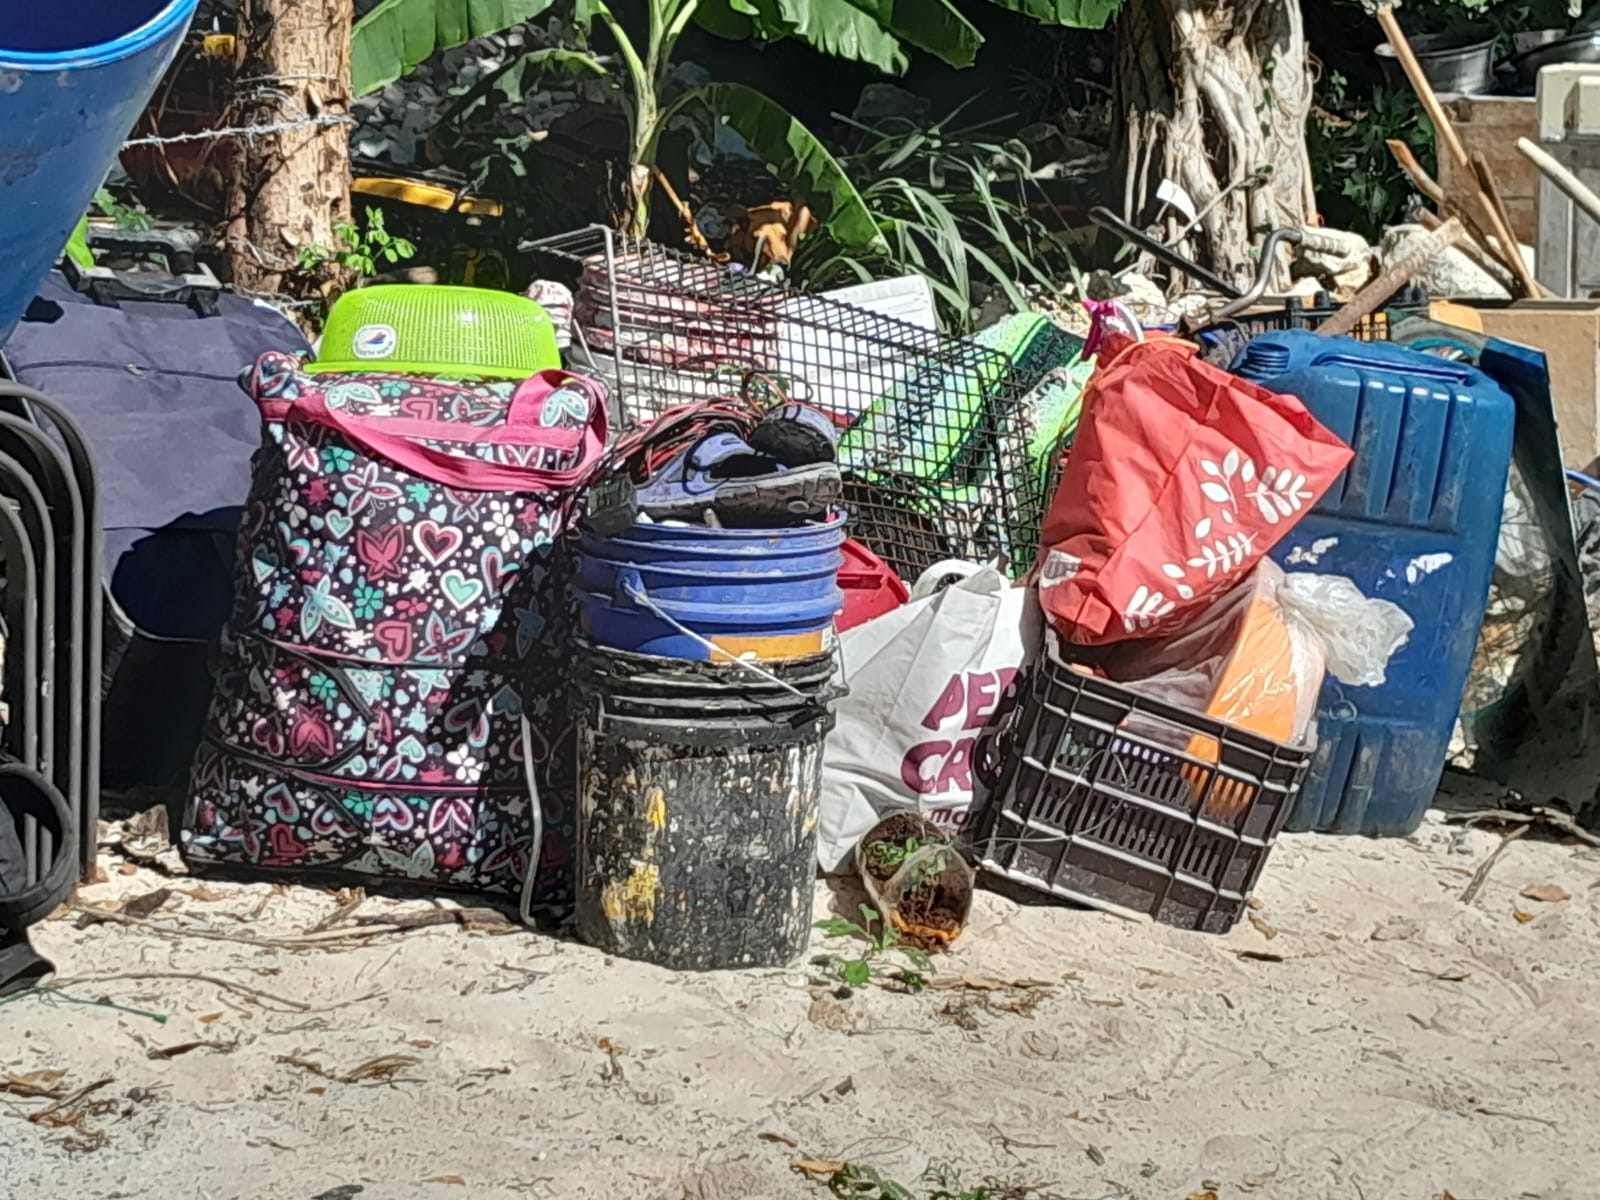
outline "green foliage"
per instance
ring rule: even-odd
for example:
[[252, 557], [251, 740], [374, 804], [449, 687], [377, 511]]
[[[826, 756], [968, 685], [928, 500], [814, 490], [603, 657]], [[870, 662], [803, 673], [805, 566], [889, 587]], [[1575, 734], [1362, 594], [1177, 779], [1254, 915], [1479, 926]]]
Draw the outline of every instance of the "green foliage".
[[365, 229], [351, 221], [337, 222], [334, 230], [337, 244], [331, 248], [314, 245], [301, 246], [298, 266], [302, 271], [311, 272], [329, 263], [333, 263], [362, 277], [371, 277], [385, 264], [392, 265], [411, 258], [417, 253], [414, 243], [387, 232], [381, 210], [369, 207], [366, 212], [367, 223]]
[[1346, 78], [1335, 72], [1323, 81], [1321, 100], [1308, 125], [1307, 137], [1317, 194], [1325, 215], [1333, 225], [1354, 230], [1376, 242], [1385, 227], [1403, 219], [1414, 189], [1386, 146], [1389, 139], [1407, 143], [1432, 174], [1436, 142], [1434, 129], [1409, 92], [1377, 88], [1366, 102], [1350, 97]]
[[[925, 51], [958, 68], [971, 64], [984, 40], [981, 34], [950, 0], [701, 0], [694, 11], [694, 21], [717, 36], [771, 41], [796, 37], [825, 54], [867, 63], [889, 73], [901, 74], [910, 63], [906, 47]], [[1119, 8], [1122, 0], [992, 0], [999, 6], [1051, 25], [1102, 29]]]
[[1121, 8], [1122, 0], [991, 0], [1002, 8], [1028, 16], [1045, 24], [1088, 29], [1104, 28]]
[[1492, 34], [1507, 40], [1515, 33], [1537, 29], [1564, 27], [1587, 2], [1569, 4], [1568, 0], [1404, 0], [1395, 5], [1408, 35], [1431, 33], [1465, 34], [1470, 33]]
[[503, 30], [547, 10], [555, 0], [385, 0], [354, 25], [351, 49], [352, 94], [361, 96], [405, 75], [438, 50]]
[[118, 200], [108, 188], [102, 187], [96, 191], [92, 204], [92, 210], [98, 214], [112, 219], [118, 228], [133, 231], [142, 231], [150, 229], [152, 225], [151, 219], [143, 208], [135, 204], [128, 204]]
[[828, 1181], [829, 1191], [841, 1200], [1000, 1200], [1004, 1197], [1023, 1197], [1035, 1195], [1037, 1189], [1001, 1187], [990, 1184], [964, 1186], [959, 1173], [949, 1165], [934, 1163], [926, 1168], [914, 1189], [896, 1181], [869, 1165], [846, 1162]]
[[876, 863], [891, 873], [898, 871], [925, 846], [937, 846], [936, 852], [923, 858], [914, 865], [910, 891], [921, 890], [943, 873], [950, 861], [951, 848], [948, 839], [925, 843], [913, 836], [900, 843], [883, 841], [874, 843], [868, 852]]
[[1018, 311], [1028, 307], [1025, 285], [1051, 288], [1074, 273], [1069, 254], [1028, 209], [1027, 201], [1035, 195], [1028, 152], [1021, 142], [986, 140], [979, 129], [952, 129], [957, 114], [924, 129], [902, 119], [866, 130], [862, 145], [839, 160], [844, 174], [853, 180], [884, 239], [876, 249], [866, 251], [851, 245], [827, 224], [802, 242], [791, 269], [793, 281], [805, 289], [819, 289], [915, 272], [926, 276], [939, 302], [941, 322], [950, 333], [967, 333], [987, 290], [997, 290]]
[[[875, 910], [864, 904], [859, 909], [862, 920], [858, 923], [841, 917], [816, 922], [816, 928], [829, 937], [857, 939], [865, 944], [858, 956], [828, 955], [820, 961], [846, 988], [856, 989], [875, 981], [888, 989], [916, 993], [925, 989], [927, 976], [934, 973], [929, 956], [925, 951], [902, 943], [899, 933]], [[888, 961], [889, 955], [898, 955], [909, 967]]]
[[[751, 89], [725, 84], [696, 89], [669, 105], [664, 94], [678, 40], [692, 21], [723, 37], [774, 40], [796, 38], [829, 55], [859, 61], [896, 74], [909, 66], [908, 47], [920, 49], [958, 67], [970, 64], [984, 39], [953, 0], [643, 0], [645, 40], [625, 27], [605, 0], [573, 0], [572, 17], [582, 33], [598, 22], [613, 39], [626, 72], [630, 162], [636, 169], [653, 167], [661, 132], [674, 117], [697, 116], [703, 125], [724, 122], [764, 155], [772, 172], [809, 204], [824, 228], [826, 247], [810, 256], [809, 274], [815, 284], [921, 269], [933, 278], [948, 320], [957, 330], [969, 328], [979, 279], [987, 280], [1019, 308], [1026, 303], [1017, 282], [1029, 276], [1048, 281], [1034, 262], [1040, 228], [1023, 206], [998, 194], [992, 182], [1005, 177], [1026, 188], [1026, 152], [1018, 146], [947, 148], [944, 130], [879, 135], [845, 171], [815, 136], [779, 107]], [[385, 0], [355, 26], [352, 49], [352, 88], [361, 95], [403, 75], [436, 51], [526, 20], [549, 8], [555, 0]], [[1055, 25], [1101, 27], [1117, 11], [1122, 0], [994, 0], [1003, 7]], [[472, 111], [503, 81], [506, 95], [517, 95], [510, 64], [452, 109], [452, 119]], [[647, 225], [648, 177], [637, 170], [627, 227], [641, 234]], [[537, 70], [567, 53], [566, 66], [604, 71], [591, 55], [541, 50]], [[896, 162], [929, 168], [926, 182], [888, 173]], [[872, 197], [851, 183], [858, 169], [871, 175]], [[496, 142], [492, 154], [515, 160], [517, 147]]]
[[708, 137], [718, 123], [731, 127], [766, 163], [775, 176], [794, 188], [842, 246], [879, 252], [886, 246], [874, 215], [844, 169], [818, 138], [788, 112], [758, 92], [738, 84], [715, 84], [690, 90], [663, 114], [662, 124], [679, 115], [689, 120]]

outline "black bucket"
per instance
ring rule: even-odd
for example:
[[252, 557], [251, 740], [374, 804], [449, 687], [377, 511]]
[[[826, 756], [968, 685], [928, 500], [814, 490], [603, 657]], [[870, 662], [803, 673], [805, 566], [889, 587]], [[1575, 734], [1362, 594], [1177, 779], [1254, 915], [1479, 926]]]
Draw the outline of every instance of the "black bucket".
[[829, 704], [837, 697], [831, 655], [758, 665], [772, 680], [741, 666], [649, 657], [584, 646], [579, 654], [577, 679], [584, 712], [579, 741], [580, 789], [577, 926], [583, 941], [611, 953], [682, 971], [788, 966], [805, 952], [811, 927], [817, 827], [824, 739], [835, 721]]
[[[1474, 95], [1488, 92], [1494, 89], [1496, 40], [1493, 36], [1430, 34], [1410, 38], [1411, 47], [1429, 84], [1437, 93]], [[1410, 90], [1410, 83], [1395, 51], [1387, 42], [1375, 48], [1387, 87], [1398, 90]]]

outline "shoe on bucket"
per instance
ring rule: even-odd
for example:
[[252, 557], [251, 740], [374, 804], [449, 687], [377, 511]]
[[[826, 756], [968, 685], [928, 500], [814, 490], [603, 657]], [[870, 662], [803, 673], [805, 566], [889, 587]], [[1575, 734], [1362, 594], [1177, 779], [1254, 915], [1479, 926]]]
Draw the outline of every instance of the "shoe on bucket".
[[788, 404], [766, 416], [749, 435], [748, 442], [753, 449], [790, 468], [836, 461], [839, 433], [833, 421], [818, 409], [803, 404]]
[[768, 455], [759, 453], [735, 432], [724, 430], [708, 434], [672, 458], [636, 494], [637, 507], [654, 520], [700, 520], [709, 509], [725, 528], [760, 528], [824, 514], [841, 498], [842, 482], [837, 466], [829, 461], [788, 468]]

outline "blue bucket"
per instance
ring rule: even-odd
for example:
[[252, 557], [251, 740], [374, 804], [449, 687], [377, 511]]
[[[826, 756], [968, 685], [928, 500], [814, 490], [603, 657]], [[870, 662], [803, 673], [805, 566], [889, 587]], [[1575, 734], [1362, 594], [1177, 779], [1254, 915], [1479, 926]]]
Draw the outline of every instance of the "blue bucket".
[[197, 7], [197, 0], [12, 0], [0, 25], [0, 264], [0, 346], [6, 341], [86, 210], [177, 51]]
[[596, 645], [634, 653], [701, 661], [750, 654], [762, 659], [790, 659], [818, 653], [844, 600], [836, 578], [843, 561], [844, 518], [839, 515], [826, 524], [771, 530], [738, 530], [666, 525], [638, 525], [617, 538], [605, 539], [586, 534], [580, 543], [577, 581], [585, 631]]

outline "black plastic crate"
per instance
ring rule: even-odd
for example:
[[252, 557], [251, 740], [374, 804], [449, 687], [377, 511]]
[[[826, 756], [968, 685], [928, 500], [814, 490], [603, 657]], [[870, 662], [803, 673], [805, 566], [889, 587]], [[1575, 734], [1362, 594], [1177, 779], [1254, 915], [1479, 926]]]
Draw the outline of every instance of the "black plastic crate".
[[1225, 932], [1237, 922], [1296, 800], [1312, 752], [1282, 745], [1219, 721], [1138, 695], [1123, 686], [1079, 672], [1060, 660], [1052, 634], [1024, 692], [1010, 731], [1001, 733], [1002, 773], [986, 807], [975, 838], [985, 870], [1033, 889], [1101, 909], [1150, 915], [1165, 924], [1208, 932]]
[[[1338, 313], [1341, 307], [1324, 292], [1313, 298], [1286, 298], [1279, 307], [1244, 312], [1229, 319], [1228, 323], [1240, 325], [1250, 336], [1268, 332], [1295, 329], [1315, 330]], [[1391, 316], [1428, 315], [1431, 302], [1427, 293], [1414, 285], [1406, 285], [1377, 311], [1362, 319], [1350, 335], [1360, 341], [1387, 341], [1391, 339]]]

